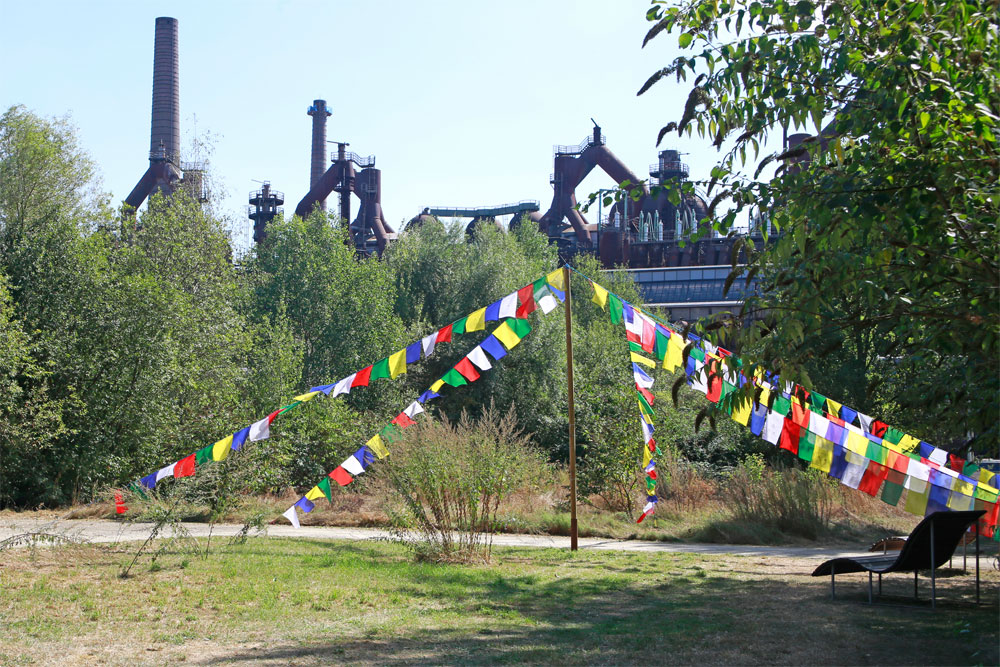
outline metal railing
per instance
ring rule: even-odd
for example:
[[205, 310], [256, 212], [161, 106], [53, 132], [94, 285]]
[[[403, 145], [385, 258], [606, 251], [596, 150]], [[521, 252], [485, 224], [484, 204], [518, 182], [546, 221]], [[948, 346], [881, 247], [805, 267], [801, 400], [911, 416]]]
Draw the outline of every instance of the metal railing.
[[[352, 162], [357, 166], [361, 168], [367, 168], [374, 167], [375, 165], [376, 156], [372, 155], [363, 157], [354, 152], [345, 152], [344, 157], [344, 161]], [[339, 151], [333, 151], [331, 154], [331, 162], [337, 162], [340, 160], [340, 156]]]
[[593, 145], [606, 145], [606, 136], [602, 134], [595, 142], [593, 135], [588, 135], [579, 145], [557, 145], [553, 146], [553, 155], [573, 155], [580, 154], [589, 147]]
[[167, 161], [175, 165], [181, 164], [179, 152], [168, 151], [161, 147], [149, 152], [149, 161]]
[[663, 173], [670, 172], [678, 173], [685, 178], [689, 175], [689, 169], [688, 165], [680, 161], [672, 161], [668, 162], [661, 162], [650, 165], [649, 172], [651, 176], [659, 178]]
[[[284, 193], [270, 188], [267, 192], [267, 197], [279, 200], [279, 204], [284, 202]], [[251, 202], [255, 199], [263, 199], [265, 195], [263, 188], [255, 191], [250, 191], [248, 198]]]
[[479, 207], [427, 207], [423, 210], [432, 215], [450, 215], [456, 217], [470, 217], [503, 215], [527, 212], [536, 212], [540, 210], [540, 202], [536, 200], [521, 200], [521, 201], [493, 206]]

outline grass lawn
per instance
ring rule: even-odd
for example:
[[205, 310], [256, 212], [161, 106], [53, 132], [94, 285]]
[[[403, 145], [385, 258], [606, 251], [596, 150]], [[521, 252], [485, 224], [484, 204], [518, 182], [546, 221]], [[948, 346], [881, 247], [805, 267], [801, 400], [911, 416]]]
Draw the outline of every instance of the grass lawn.
[[[264, 664], [401, 663], [563, 663], [890, 664], [998, 664], [997, 592], [1000, 573], [984, 569], [983, 608], [972, 607], [973, 577], [945, 570], [938, 581], [939, 609], [912, 600], [912, 577], [896, 575], [885, 578], [886, 604], [867, 606], [865, 578], [851, 574], [838, 579], [838, 600], [829, 600], [829, 579], [808, 577], [818, 561], [775, 558], [513, 549], [496, 549], [493, 564], [469, 566], [414, 563], [405, 548], [393, 543], [322, 541], [258, 538], [234, 547], [217, 540], [209, 557], [178, 550], [142, 560], [127, 580], [117, 577], [122, 564], [130, 560], [136, 545], [102, 546], [89, 545], [15, 549], [0, 553], [0, 664], [130, 664], [259, 662]], [[921, 579], [921, 597], [929, 595], [929, 582]]]

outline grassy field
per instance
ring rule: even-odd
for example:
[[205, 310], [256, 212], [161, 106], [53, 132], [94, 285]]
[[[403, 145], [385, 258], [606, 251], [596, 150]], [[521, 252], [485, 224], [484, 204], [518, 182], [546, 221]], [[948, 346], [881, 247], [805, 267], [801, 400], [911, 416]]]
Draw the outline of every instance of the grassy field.
[[218, 546], [207, 557], [194, 553], [195, 543], [161, 553], [154, 563], [145, 557], [126, 580], [118, 577], [122, 564], [129, 560], [137, 545], [24, 548], [0, 552], [0, 664], [133, 664], [254, 662], [264, 664], [380, 663], [731, 664], [990, 664], [998, 663], [997, 591], [1000, 573], [984, 570], [984, 607], [972, 606], [973, 577], [946, 570], [939, 581], [939, 609], [912, 600], [912, 578], [902, 575], [886, 577], [885, 604], [868, 607], [862, 575], [845, 576], [838, 584], [838, 600], [830, 601], [828, 579], [808, 577], [817, 561], [774, 558], [511, 549], [495, 550], [493, 564], [468, 566], [415, 563], [404, 546], [380, 542], [356, 543], [258, 538], [237, 546]]

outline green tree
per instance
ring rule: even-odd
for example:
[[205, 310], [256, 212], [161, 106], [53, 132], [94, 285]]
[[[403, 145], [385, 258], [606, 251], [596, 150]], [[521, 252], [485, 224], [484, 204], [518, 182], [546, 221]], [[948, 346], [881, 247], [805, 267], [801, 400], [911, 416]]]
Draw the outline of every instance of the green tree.
[[[823, 386], [810, 379], [844, 360], [841, 347], [851, 347], [870, 385], [859, 408], [870, 413], [888, 405], [897, 407], [900, 428], [960, 438], [969, 430], [977, 433], [976, 450], [997, 452], [1000, 399], [997, 368], [1000, 275], [996, 223], [1000, 216], [998, 138], [1000, 131], [1000, 56], [996, 4], [959, 0], [857, 0], [848, 2], [696, 0], [668, 6], [658, 2], [646, 15], [653, 24], [645, 42], [673, 32], [682, 53], [648, 80], [639, 95], [667, 76], [694, 80], [682, 117], [659, 132], [698, 133], [726, 150], [712, 173], [713, 206], [730, 209], [713, 221], [716, 230], [730, 233], [747, 214], [761, 212], [779, 233], [759, 254], [746, 245], [751, 273], [760, 277], [762, 293], [746, 302], [743, 315], [769, 315], [729, 332], [753, 361], [809, 386]], [[761, 155], [765, 141], [795, 130], [812, 130], [812, 138], [789, 152]], [[765, 169], [781, 164], [773, 178], [760, 178]]]

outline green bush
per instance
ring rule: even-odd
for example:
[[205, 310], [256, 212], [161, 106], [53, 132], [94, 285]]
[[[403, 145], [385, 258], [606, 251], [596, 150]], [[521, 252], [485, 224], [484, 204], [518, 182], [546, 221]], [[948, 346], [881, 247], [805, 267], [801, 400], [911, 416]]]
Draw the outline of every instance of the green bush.
[[387, 511], [398, 537], [414, 549], [417, 559], [444, 562], [489, 561], [498, 508], [508, 494], [533, 485], [549, 471], [544, 456], [531, 445], [529, 437], [519, 430], [513, 410], [502, 416], [492, 405], [474, 422], [465, 414], [454, 424], [445, 421], [429, 420], [409, 428], [393, 446], [391, 454], [380, 471], [394, 492], [387, 504]]

